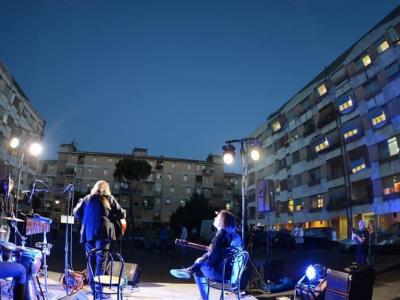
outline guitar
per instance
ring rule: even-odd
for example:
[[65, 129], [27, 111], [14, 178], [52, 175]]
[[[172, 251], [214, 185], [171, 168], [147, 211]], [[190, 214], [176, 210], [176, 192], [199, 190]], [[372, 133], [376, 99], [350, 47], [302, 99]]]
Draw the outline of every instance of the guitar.
[[[127, 227], [127, 224], [125, 219], [120, 219], [116, 217], [113, 213], [111, 213], [110, 218], [110, 219], [114, 226], [116, 238], [116, 240], [121, 240], [124, 235], [126, 231]], [[101, 195], [102, 202], [105, 207], [111, 210], [111, 200], [109, 195]]]
[[200, 250], [207, 251], [209, 250], [209, 246], [199, 244], [195, 243], [189, 242], [186, 240], [179, 239], [175, 239], [175, 244], [179, 246], [187, 247]]

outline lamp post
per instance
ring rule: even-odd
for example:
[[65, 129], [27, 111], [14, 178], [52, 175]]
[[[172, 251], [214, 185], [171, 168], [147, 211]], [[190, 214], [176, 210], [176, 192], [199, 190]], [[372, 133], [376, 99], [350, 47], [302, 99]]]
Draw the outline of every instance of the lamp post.
[[[29, 140], [25, 140], [21, 148], [21, 156], [18, 165], [18, 176], [17, 187], [16, 198], [15, 209], [16, 215], [18, 212], [18, 201], [20, 194], [20, 190], [22, 171], [25, 155], [26, 150], [28, 149], [30, 154], [33, 156], [39, 156], [42, 152], [43, 149], [41, 144], [37, 142], [32, 142]], [[14, 149], [18, 148], [20, 144], [20, 140], [16, 137], [13, 137], [10, 141], [10, 147]]]
[[250, 152], [250, 158], [255, 161], [258, 161], [260, 157], [261, 145], [260, 141], [255, 138], [248, 137], [244, 138], [231, 140], [226, 141], [223, 147], [223, 159], [226, 164], [232, 164], [234, 160], [235, 152], [234, 154], [235, 148], [232, 144], [235, 143], [240, 143], [241, 168], [242, 178], [241, 186], [242, 194], [242, 223], [241, 221], [242, 238], [243, 242], [246, 242], [246, 238], [247, 218], [247, 199], [248, 177], [248, 162], [249, 150]]

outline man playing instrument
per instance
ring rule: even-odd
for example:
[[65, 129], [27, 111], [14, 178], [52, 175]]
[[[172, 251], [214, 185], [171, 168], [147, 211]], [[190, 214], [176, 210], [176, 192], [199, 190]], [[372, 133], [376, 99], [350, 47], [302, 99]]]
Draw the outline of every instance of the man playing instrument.
[[236, 220], [234, 215], [227, 211], [223, 210], [215, 217], [213, 225], [217, 230], [216, 236], [213, 239], [206, 253], [200, 257], [196, 259], [193, 265], [184, 269], [174, 269], [170, 270], [171, 275], [177, 278], [188, 279], [193, 275], [201, 296], [203, 300], [207, 300], [208, 290], [207, 279], [215, 281], [222, 281], [222, 272], [224, 259], [236, 251], [242, 249], [242, 241], [236, 230]]

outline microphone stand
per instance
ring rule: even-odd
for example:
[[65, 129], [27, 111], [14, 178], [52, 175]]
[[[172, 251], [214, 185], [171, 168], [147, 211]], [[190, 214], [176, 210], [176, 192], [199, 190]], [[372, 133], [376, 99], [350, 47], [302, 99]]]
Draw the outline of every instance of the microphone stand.
[[[67, 297], [69, 294], [69, 289], [68, 285], [67, 280], [68, 273], [71, 268], [72, 264], [71, 242], [72, 238], [72, 230], [70, 222], [70, 216], [72, 215], [74, 190], [74, 188], [73, 184], [68, 184], [64, 191], [68, 193], [67, 196], [67, 219], [65, 233], [65, 245], [64, 268], [64, 276], [65, 286]], [[70, 232], [70, 228], [71, 230], [71, 234], [69, 234]]]

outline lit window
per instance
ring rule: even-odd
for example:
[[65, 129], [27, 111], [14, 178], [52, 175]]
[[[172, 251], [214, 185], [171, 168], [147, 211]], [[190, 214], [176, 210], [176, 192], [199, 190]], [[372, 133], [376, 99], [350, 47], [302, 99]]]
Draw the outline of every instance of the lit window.
[[301, 199], [297, 199], [295, 202], [295, 211], [301, 211], [303, 208], [303, 200]]
[[322, 196], [323, 195], [318, 195], [316, 201], [316, 207], [318, 208], [322, 208], [323, 206], [324, 200]]
[[349, 132], [344, 133], [344, 138], [347, 139], [355, 135], [357, 135], [358, 131], [358, 129], [356, 128], [354, 129], [347, 131]]
[[274, 132], [276, 132], [280, 130], [281, 129], [281, 125], [279, 121], [277, 121], [273, 123], [272, 126]]
[[379, 116], [372, 118], [372, 122], [373, 126], [375, 126], [385, 121], [386, 121], [386, 116], [384, 112], [382, 112]]
[[346, 110], [353, 106], [353, 102], [350, 96], [349, 96], [347, 101], [343, 103], [340, 106], [339, 104], [339, 109], [341, 112]]
[[399, 149], [396, 136], [392, 138], [388, 139], [388, 142], [387, 140], [390, 156], [393, 156], [399, 154]]
[[385, 51], [389, 48], [389, 43], [385, 40], [377, 47], [377, 51], [379, 54]]
[[365, 162], [362, 161], [360, 164], [352, 168], [352, 172], [353, 174], [357, 173], [366, 168]]
[[230, 209], [231, 211], [231, 204], [230, 203], [226, 203], [225, 205], [225, 209], [229, 211]]
[[329, 142], [325, 137], [325, 140], [321, 143], [316, 146], [315, 147], [315, 151], [318, 152], [322, 151], [328, 148], [329, 146]]
[[320, 96], [322, 96], [326, 94], [327, 93], [327, 89], [325, 85], [326, 84], [323, 84], [319, 86], [317, 90], [318, 90], [319, 97]]
[[288, 210], [289, 212], [293, 212], [294, 210], [294, 201], [293, 199], [289, 199], [288, 202]]
[[368, 55], [366, 55], [362, 57], [361, 60], [364, 67], [365, 67], [371, 64], [371, 61], [372, 63], [370, 56]]

